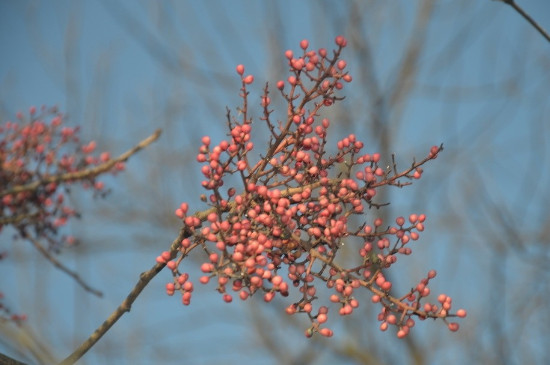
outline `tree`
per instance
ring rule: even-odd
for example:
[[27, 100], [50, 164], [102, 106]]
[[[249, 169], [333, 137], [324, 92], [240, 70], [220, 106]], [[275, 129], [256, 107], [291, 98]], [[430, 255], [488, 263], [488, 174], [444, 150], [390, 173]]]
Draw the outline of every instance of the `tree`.
[[[446, 334], [442, 326], [434, 326], [403, 341], [391, 341], [391, 336], [381, 336], [360, 325], [363, 321], [345, 320], [347, 338], [323, 341], [317, 336], [307, 343], [295, 340], [285, 324], [305, 328], [300, 315], [274, 324], [270, 319], [281, 311], [273, 306], [236, 306], [255, 313], [254, 328], [245, 339], [262, 339], [274, 358], [290, 361], [331, 353], [346, 361], [401, 359], [405, 361], [432, 362], [459, 347], [467, 350], [461, 355], [475, 362], [500, 363], [514, 359], [541, 359], [539, 336], [547, 319], [536, 303], [544, 303], [544, 266], [532, 255], [545, 245], [542, 205], [538, 220], [530, 215], [546, 195], [536, 187], [547, 179], [538, 165], [547, 156], [539, 140], [545, 135], [543, 119], [544, 83], [539, 82], [546, 50], [521, 20], [516, 22], [509, 9], [495, 2], [426, 2], [430, 7], [352, 2], [327, 12], [312, 7], [314, 19], [324, 19], [322, 28], [315, 24], [316, 45], [328, 34], [343, 33], [353, 35], [346, 56], [354, 75], [354, 82], [345, 88], [348, 99], [331, 108], [344, 130], [331, 129], [339, 140], [353, 130], [384, 157], [421, 155], [417, 147], [442, 140], [447, 148], [422, 183], [402, 190], [387, 189], [392, 205], [379, 211], [387, 223], [404, 210], [427, 211], [430, 225], [418, 250], [423, 253], [408, 258], [416, 263], [395, 267], [397, 274], [421, 278], [416, 269], [425, 265], [415, 258], [437, 257], [433, 261], [440, 274], [433, 286], [450, 282], [470, 310], [468, 325], [458, 334]], [[222, 114], [219, 95], [234, 87], [214, 64], [223, 60], [254, 60], [266, 67], [262, 55], [286, 46], [293, 33], [310, 23], [300, 17], [300, 25], [278, 5], [266, 10], [270, 15], [255, 34], [247, 28], [259, 22], [233, 15], [222, 22], [227, 41], [236, 37], [240, 42], [220, 48], [214, 37], [199, 38], [209, 46], [202, 50], [186, 34], [205, 33], [207, 28], [194, 30], [192, 21], [184, 14], [200, 14], [205, 23], [221, 20], [212, 13], [193, 9], [150, 5], [138, 8], [148, 13], [124, 12], [126, 18], [142, 24], [142, 28], [127, 26], [128, 34], [135, 36], [172, 81], [159, 77], [149, 100], [143, 91], [153, 84], [142, 81], [132, 99], [140, 103], [124, 103], [130, 134], [138, 120], [143, 122], [134, 134], [135, 141], [151, 122], [163, 124], [166, 132], [162, 143], [140, 158], [149, 160], [152, 171], [118, 177], [128, 189], [116, 188], [116, 205], [97, 204], [116, 223], [142, 222], [129, 234], [117, 236], [115, 246], [103, 230], [77, 232], [87, 242], [77, 249], [93, 248], [80, 256], [79, 269], [87, 269], [85, 258], [93, 256], [93, 265], [104, 271], [117, 263], [104, 264], [106, 255], [98, 256], [99, 246], [111, 256], [122, 255], [112, 249], [128, 241], [132, 244], [119, 250], [135, 256], [124, 255], [124, 262], [159, 251], [145, 244], [170, 240], [161, 233], [173, 231], [174, 219], [160, 214], [161, 208], [172, 205], [175, 195], [188, 200], [195, 182], [184, 186], [178, 178], [191, 180], [183, 161], [193, 159], [196, 149], [192, 134], [204, 135], [196, 121], [213, 121]], [[205, 330], [227, 316], [218, 315], [213, 303], [206, 322], [194, 306], [169, 320], [184, 324], [190, 316], [201, 326], [188, 339], [182, 330], [146, 316], [157, 307], [141, 305], [133, 308], [144, 328], [157, 328], [155, 332], [132, 327], [130, 337], [114, 330], [88, 357], [133, 356], [132, 345], [140, 347], [140, 356], [168, 356], [171, 341], [190, 344], [198, 350], [203, 339], [222, 335]], [[104, 121], [122, 123], [122, 118], [107, 107], [116, 97], [107, 84], [100, 86], [105, 102], [95, 101], [83, 82], [80, 92], [69, 91], [67, 102], [74, 120], [82, 120], [86, 133], [100, 134], [106, 127]], [[91, 54], [83, 52], [73, 21], [67, 29], [66, 53], [78, 65]], [[101, 313], [101, 300], [77, 299], [74, 304], [87, 319], [91, 310]], [[96, 80], [122, 80], [114, 62]], [[75, 87], [80, 66], [67, 67], [67, 86]], [[71, 328], [54, 329], [68, 340], [55, 348], [70, 347]], [[111, 132], [99, 141], [115, 144], [124, 140]], [[13, 256], [23, 271], [30, 256]], [[242, 327], [242, 315], [232, 320], [232, 332]], [[56, 43], [45, 36], [39, 43], [52, 50]], [[359, 307], [365, 318], [375, 318], [368, 311], [373, 305]], [[107, 279], [127, 283], [120, 271]], [[246, 349], [244, 342], [234, 340], [230, 348]], [[192, 110], [208, 110], [208, 117], [197, 117]], [[279, 78], [277, 62], [267, 67]], [[80, 106], [78, 96], [87, 96], [85, 109]], [[530, 298], [530, 311], [524, 311], [525, 302], [520, 298]], [[419, 127], [430, 129], [429, 135], [413, 131]], [[97, 65], [106, 65], [107, 48]], [[95, 111], [80, 117], [74, 117], [79, 110]], [[88, 274], [91, 282], [101, 283], [102, 278]], [[520, 160], [511, 173], [507, 163]], [[258, 78], [258, 65], [248, 65]], [[522, 124], [522, 132], [514, 132], [512, 126]], [[169, 14], [178, 14], [175, 27]], [[65, 73], [50, 75], [63, 81]], [[385, 146], [375, 147], [387, 135]], [[519, 192], [534, 192], [530, 199]], [[83, 329], [88, 323], [74, 319]], [[283, 330], [285, 336], [268, 336]], [[151, 285], [150, 297], [159, 285]], [[113, 290], [106, 298], [118, 298]], [[517, 345], [517, 333], [521, 333], [521, 344]], [[95, 325], [101, 317], [87, 321]], [[486, 275], [489, 261], [492, 275]], [[193, 153], [184, 153], [187, 144]], [[529, 113], [523, 112], [530, 100]], [[234, 314], [235, 305], [226, 308]], [[186, 127], [184, 138], [178, 133]], [[123, 16], [115, 18], [124, 25]], [[55, 300], [44, 305], [56, 306]], [[411, 21], [417, 13], [419, 21]]]
[[[199, 279], [205, 285], [214, 277], [225, 302], [232, 302], [231, 290], [243, 300], [258, 292], [262, 293], [265, 302], [271, 302], [276, 294], [295, 297], [285, 311], [291, 315], [302, 311], [312, 323], [305, 333], [308, 338], [317, 332], [329, 338], [334, 332], [326, 326], [330, 302], [338, 303], [340, 316], [350, 315], [360, 304], [352, 294], [362, 286], [373, 293], [372, 302], [381, 304], [380, 329], [384, 331], [391, 325], [398, 327], [397, 337], [406, 337], [415, 323], [415, 319], [465, 317], [467, 313], [462, 309], [451, 315], [451, 298], [443, 294], [438, 297], [439, 305], [423, 300], [430, 295], [428, 284], [437, 274], [432, 270], [411, 290], [396, 297], [391, 291], [393, 285], [383, 274], [398, 260], [398, 256], [412, 254], [411, 244], [424, 229], [425, 215], [411, 214], [408, 219], [397, 217], [395, 226], [385, 223], [379, 218], [353, 226], [350, 218], [365, 214], [365, 209], [380, 208], [388, 203], [376, 201], [377, 191], [384, 186], [404, 187], [422, 176], [422, 165], [436, 158], [443, 148], [434, 145], [425, 158], [400, 172], [395, 161], [388, 169], [379, 166], [380, 154], [364, 154], [362, 142], [353, 134], [339, 141], [336, 153], [331, 153], [326, 139], [331, 122], [323, 117], [324, 111], [343, 99], [338, 93], [352, 79], [340, 54], [348, 41], [339, 35], [335, 41], [338, 47], [331, 56], [326, 49], [310, 50], [308, 40], [301, 41], [302, 54], [295, 57], [291, 50], [285, 52], [291, 72], [286, 82], [278, 81], [276, 85], [286, 104], [284, 118], [274, 120], [269, 86], [265, 86], [261, 99], [262, 119], [271, 134], [266, 150], [254, 157], [255, 146], [251, 138], [252, 128], [262, 121], [253, 121], [249, 114], [248, 86], [255, 80], [252, 75], [244, 75], [244, 65], [238, 65], [236, 69], [242, 81], [240, 119], [226, 113], [230, 139], [211, 147], [210, 136], [203, 137], [197, 160], [206, 179], [201, 184], [210, 194], [200, 197], [210, 207], [188, 216], [189, 203], [182, 203], [175, 213], [184, 223], [169, 249], [158, 256], [154, 267], [141, 275], [138, 284], [112, 315], [85, 343], [62, 363], [74, 363], [126, 312], [149, 281], [166, 266], [171, 270], [174, 280], [165, 286], [169, 296], [179, 290], [184, 305], [190, 305], [193, 286], [188, 273], [179, 271], [184, 259], [194, 251], [202, 249], [208, 256], [200, 269], [206, 274]], [[1, 222], [14, 225], [22, 238], [29, 240], [51, 261], [91, 291], [78, 275], [70, 271], [48, 252], [59, 248], [56, 229], [77, 213], [63, 205], [64, 199], [56, 187], [79, 181], [101, 192], [105, 186], [95, 177], [112, 169], [123, 170], [121, 162], [159, 137], [158, 132], [115, 160], [105, 153], [93, 158], [94, 142], [80, 146], [74, 155], [55, 156], [69, 142], [79, 143], [74, 130], [66, 127], [59, 130], [62, 120], [57, 112], [50, 123], [45, 123], [33, 108], [30, 112], [32, 121], [23, 127], [8, 121], [2, 146], [3, 210], [10, 213]], [[340, 247], [352, 238], [356, 241], [357, 258], [351, 262], [338, 258]], [[319, 282], [324, 282], [334, 293], [320, 306], [316, 305]], [[449, 330], [458, 331], [458, 323], [448, 322]], [[41, 246], [39, 240], [51, 242], [48, 249]], [[221, 188], [232, 181], [237, 187]], [[291, 284], [299, 294], [292, 293]], [[29, 228], [33, 229], [34, 237], [29, 234]]]

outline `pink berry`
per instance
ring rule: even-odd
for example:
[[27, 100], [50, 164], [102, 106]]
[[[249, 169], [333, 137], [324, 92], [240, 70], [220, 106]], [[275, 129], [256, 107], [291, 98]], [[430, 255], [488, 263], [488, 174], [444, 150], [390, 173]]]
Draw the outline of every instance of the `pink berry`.
[[271, 280], [273, 285], [278, 286], [283, 282], [283, 278], [281, 276], [277, 275], [272, 278], [272, 280]]
[[449, 323], [448, 326], [449, 330], [455, 332], [459, 330], [459, 325], [460, 324], [452, 322], [454, 323]]
[[347, 41], [346, 38], [340, 35], [336, 37], [335, 42], [338, 46], [345, 47], [347, 45]]
[[244, 171], [246, 169], [247, 165], [246, 161], [242, 160], [238, 161], [237, 165], [237, 169], [240, 171]]
[[305, 39], [300, 42], [300, 47], [305, 50], [306, 49], [308, 48], [309, 44], [308, 40]]
[[105, 162], [109, 160], [110, 158], [110, 153], [108, 152], [104, 152], [100, 154], [100, 160], [101, 162]]
[[467, 315], [467, 314], [466, 310], [462, 309], [459, 309], [456, 313], [457, 316], [461, 318], [465, 318]]
[[295, 313], [296, 313], [296, 307], [293, 303], [292, 305], [289, 305], [285, 310], [287, 314], [291, 315]]
[[240, 64], [236, 66], [236, 70], [239, 75], [243, 75], [244, 73], [244, 66], [241, 64]]
[[185, 292], [182, 296], [182, 303], [187, 306], [188, 305], [190, 304], [191, 297], [191, 293], [189, 292]]
[[397, 337], [401, 339], [402, 338], [406, 337], [407, 336], [407, 332], [406, 332], [403, 327], [402, 329], [400, 329], [397, 333]]

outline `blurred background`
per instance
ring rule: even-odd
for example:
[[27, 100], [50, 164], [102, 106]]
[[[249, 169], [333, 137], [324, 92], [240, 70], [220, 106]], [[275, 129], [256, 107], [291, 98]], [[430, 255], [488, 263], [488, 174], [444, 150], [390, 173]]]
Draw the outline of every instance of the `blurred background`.
[[[332, 142], [353, 132], [366, 143], [365, 152], [379, 152], [388, 163], [394, 153], [401, 169], [427, 154], [431, 145], [445, 144], [443, 154], [426, 166], [422, 179], [403, 189], [385, 189], [379, 201], [392, 201], [385, 209], [367, 212], [365, 220], [383, 217], [388, 223], [400, 215], [426, 213], [426, 229], [413, 247], [413, 255], [399, 260], [391, 276], [396, 293], [405, 293], [433, 268], [439, 275], [430, 284], [433, 293], [452, 295], [454, 307], [469, 310], [459, 332], [451, 333], [441, 321], [418, 322], [408, 339], [398, 341], [393, 330], [381, 333], [376, 316], [380, 307], [371, 304], [368, 292], [358, 296], [361, 306], [350, 318], [340, 318], [332, 306], [328, 324], [335, 332], [334, 338], [304, 338], [307, 319], [283, 313], [293, 296], [266, 305], [261, 298], [225, 304], [213, 285], [199, 285], [199, 260], [185, 263], [196, 287], [190, 307], [183, 307], [179, 296], [167, 297], [163, 286], [172, 279], [168, 271], [160, 273], [143, 292], [130, 311], [81, 359], [80, 364], [222, 364], [464, 364], [550, 364], [548, 348], [550, 269], [550, 44], [510, 7], [498, 1], [275, 1], [1, 1], [0, 5], [0, 116], [3, 123], [33, 105], [56, 105], [67, 114], [71, 125], [81, 125], [83, 141], [96, 140], [100, 149], [120, 154], [160, 127], [163, 131], [161, 139], [131, 159], [124, 174], [104, 180], [113, 191], [106, 200], [94, 200], [86, 191], [73, 190], [72, 202], [82, 213], [82, 220], [72, 221], [64, 233], [76, 235], [80, 244], [58, 256], [67, 266], [78, 271], [90, 285], [104, 292], [104, 298], [94, 297], [44, 259], [28, 242], [14, 241], [8, 228], [0, 236], [0, 249], [9, 255], [0, 262], [0, 287], [11, 310], [29, 316], [23, 327], [0, 321], [0, 352], [29, 363], [47, 363], [63, 359], [88, 337], [123, 300], [140, 277], [177, 235], [180, 223], [173, 213], [182, 201], [190, 202], [191, 210], [201, 209], [201, 176], [195, 156], [203, 134], [219, 142], [226, 134], [226, 109], [238, 107], [240, 82], [234, 67], [241, 62], [256, 80], [251, 89], [252, 114], [260, 117], [259, 99], [264, 83], [286, 78], [285, 49], [299, 50], [299, 41], [308, 38], [311, 47], [333, 49], [335, 35], [346, 35], [349, 44], [342, 54], [354, 79], [342, 92], [347, 98], [330, 110]], [[550, 3], [544, 0], [518, 1], [545, 29], [550, 30]], [[264, 126], [258, 122], [255, 132], [261, 140]]]

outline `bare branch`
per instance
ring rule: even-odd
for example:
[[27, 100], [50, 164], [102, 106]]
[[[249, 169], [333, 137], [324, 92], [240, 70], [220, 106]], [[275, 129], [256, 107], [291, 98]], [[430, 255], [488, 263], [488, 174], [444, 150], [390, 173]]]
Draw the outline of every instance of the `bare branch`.
[[[140, 274], [140, 278], [134, 287], [128, 295], [115, 311], [104, 321], [102, 325], [97, 328], [95, 332], [70, 355], [59, 364], [61, 365], [66, 365], [73, 364], [77, 361], [110, 329], [125, 313], [130, 311], [133, 303], [148, 284], [167, 264], [157, 263], [149, 270]], [[177, 249], [183, 239], [190, 236], [191, 232], [182, 227], [178, 236], [173, 242], [171, 246], [171, 252], [172, 258], [176, 256]]]
[[549, 42], [550, 42], [550, 35], [532, 18], [518, 5], [516, 4], [514, 0], [499, 0], [509, 5], [523, 17]]
[[89, 286], [76, 272], [68, 268], [58, 260], [37, 240], [29, 235], [23, 227], [19, 231], [22, 237], [30, 241], [37, 250], [49, 261], [57, 268], [67, 274], [71, 277], [81, 286], [87, 291], [99, 297], [103, 296], [102, 292]]

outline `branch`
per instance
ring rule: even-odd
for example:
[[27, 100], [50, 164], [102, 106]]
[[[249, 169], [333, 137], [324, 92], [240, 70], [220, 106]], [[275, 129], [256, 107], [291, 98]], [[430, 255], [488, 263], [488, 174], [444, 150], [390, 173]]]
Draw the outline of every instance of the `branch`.
[[[115, 311], [104, 321], [102, 325], [98, 327], [94, 333], [71, 354], [58, 365], [72, 365], [82, 357], [126, 312], [129, 312], [133, 303], [148, 284], [167, 264], [158, 263], [147, 271], [140, 274], [140, 278], [132, 290]], [[175, 257], [183, 239], [189, 237], [192, 233], [184, 227], [182, 227], [178, 236], [173, 242], [171, 246], [171, 253], [173, 259]]]
[[35, 239], [28, 235], [25, 229], [20, 229], [20, 233], [22, 237], [30, 241], [41, 254], [48, 260], [57, 268], [64, 272], [71, 277], [80, 285], [87, 291], [99, 297], [103, 296], [102, 292], [89, 286], [77, 273], [68, 268], [59, 261], [43, 246]]
[[0, 354], [0, 363], [6, 365], [26, 365], [26, 363], [21, 362], [5, 355], [1, 353]]
[[516, 4], [514, 0], [500, 0], [503, 2], [509, 5], [522, 16], [544, 37], [549, 43], [550, 41], [550, 35], [533, 19], [518, 5]]
[[0, 197], [10, 194], [16, 194], [20, 192], [32, 191], [37, 189], [42, 185], [46, 185], [50, 183], [56, 183], [70, 181], [81, 180], [86, 178], [93, 177], [110, 170], [118, 163], [127, 161], [129, 157], [136, 153], [158, 139], [161, 133], [161, 129], [158, 129], [150, 136], [141, 141], [135, 146], [118, 157], [110, 160], [95, 167], [80, 171], [50, 176], [44, 178], [25, 185], [20, 185], [8, 190], [0, 191]]

